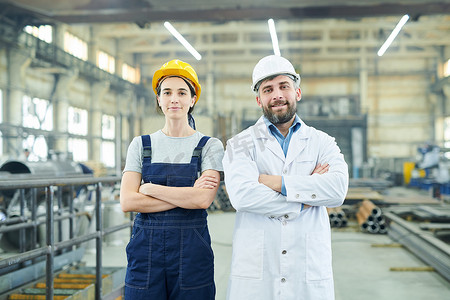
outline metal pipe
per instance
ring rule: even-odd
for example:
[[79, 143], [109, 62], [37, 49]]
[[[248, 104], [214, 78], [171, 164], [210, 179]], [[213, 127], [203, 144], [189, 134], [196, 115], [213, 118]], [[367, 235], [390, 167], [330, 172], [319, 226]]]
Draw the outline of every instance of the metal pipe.
[[360, 210], [356, 214], [358, 224], [361, 226], [361, 229], [363, 232], [367, 230], [369, 226]]
[[10, 179], [8, 178], [0, 181], [0, 190], [14, 189], [25, 188], [30, 188], [37, 187], [45, 188], [49, 186], [79, 185], [88, 185], [100, 183], [113, 183], [121, 180], [121, 178], [116, 176], [112, 177], [82, 177], [60, 178], [36, 179], [29, 179], [18, 182], [16, 179]]
[[[62, 206], [63, 208], [62, 199], [62, 188], [60, 187], [58, 187], [57, 192], [57, 202], [58, 206], [57, 217], [60, 217], [62, 213]], [[58, 240], [59, 242], [63, 240], [62, 231], [62, 220], [58, 220]]]
[[54, 231], [53, 208], [53, 200], [54, 193], [53, 186], [49, 186], [46, 190], [47, 218], [46, 229], [46, 242], [49, 249], [46, 260], [46, 299], [53, 299], [53, 280], [54, 248], [54, 237], [53, 233]]
[[367, 209], [370, 213], [372, 215], [376, 217], [381, 215], [381, 209], [374, 205], [372, 201], [365, 199], [367, 200], [363, 200], [361, 205]]
[[379, 224], [375, 223], [374, 223], [369, 226], [368, 227], [368, 232], [371, 233], [378, 233], [380, 229], [380, 228]]
[[73, 203], [75, 192], [74, 187], [72, 184], [70, 187], [70, 193], [71, 197], [69, 203], [69, 216], [70, 214], [69, 223], [69, 239], [73, 239], [74, 237], [74, 218], [73, 216], [74, 212], [74, 208]]
[[[25, 234], [25, 229], [20, 229], [19, 232], [19, 248], [21, 253], [27, 250], [25, 245], [26, 241]], [[24, 189], [20, 189], [20, 216], [23, 217], [24, 217], [25, 213], [25, 193]]]
[[129, 227], [133, 225], [133, 222], [129, 222], [122, 224], [106, 228], [103, 229], [103, 236], [110, 234], [115, 232]]
[[102, 221], [101, 198], [101, 183], [97, 183], [96, 188], [96, 201], [95, 205], [96, 209], [96, 229], [97, 233], [101, 233], [96, 237], [96, 280], [95, 289], [96, 299], [101, 299], [102, 293], [102, 237], [101, 232], [102, 234]]
[[384, 234], [387, 233], [388, 230], [386, 224], [382, 223], [384, 224], [379, 224], [379, 232], [380, 234]]
[[[23, 221], [27, 223], [22, 223], [6, 226], [0, 227], [0, 233], [3, 233], [12, 231], [20, 229], [33, 228], [45, 223], [46, 223], [46, 220], [27, 221], [27, 219]], [[77, 212], [79, 213], [71, 214], [67, 214], [59, 216], [54, 217], [54, 221], [57, 221], [67, 219], [72, 217], [85, 215], [88, 213], [84, 212]], [[40, 217], [44, 217], [47, 215], [45, 214], [41, 215], [38, 216]]]
[[384, 214], [385, 216], [390, 222], [388, 234], [395, 241], [400, 242], [419, 258], [429, 265], [436, 269], [446, 280], [450, 280], [450, 246], [436, 238], [430, 234], [417, 228], [401, 218], [390, 212]]
[[74, 238], [70, 240], [63, 241], [55, 244], [54, 248], [56, 249], [54, 250], [58, 250], [72, 246], [81, 244], [82, 243], [98, 237], [99, 235], [99, 233], [98, 232], [94, 232], [83, 236]]
[[[32, 188], [31, 191], [31, 217], [33, 225], [36, 221], [37, 215], [37, 190], [34, 188]], [[37, 240], [37, 226], [32, 226], [32, 249], [36, 248], [38, 243]]]
[[0, 260], [0, 269], [4, 268], [32, 259], [42, 256], [47, 254], [49, 250], [48, 247], [43, 247], [36, 249], [32, 250], [13, 256], [9, 257], [6, 259]]

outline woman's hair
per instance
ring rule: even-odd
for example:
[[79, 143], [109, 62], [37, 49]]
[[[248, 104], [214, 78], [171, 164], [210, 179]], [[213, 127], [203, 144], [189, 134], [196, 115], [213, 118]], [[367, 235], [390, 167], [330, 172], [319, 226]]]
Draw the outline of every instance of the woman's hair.
[[[161, 91], [161, 85], [164, 80], [171, 77], [175, 77], [180, 78], [186, 83], [189, 88], [191, 94], [191, 98], [197, 95], [194, 87], [192, 83], [187, 79], [183, 77], [179, 76], [166, 76], [160, 80], [156, 89], [157, 93], [157, 96], [160, 97]], [[162, 114], [162, 112], [161, 108], [158, 104], [158, 101], [156, 101], [156, 106], [157, 112]], [[193, 112], [195, 105], [194, 103], [194, 106], [190, 107], [188, 114], [190, 114]]]

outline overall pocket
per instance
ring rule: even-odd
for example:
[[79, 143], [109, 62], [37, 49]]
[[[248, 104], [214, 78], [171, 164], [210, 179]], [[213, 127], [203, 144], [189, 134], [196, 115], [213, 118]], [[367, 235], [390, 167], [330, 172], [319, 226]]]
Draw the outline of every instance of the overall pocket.
[[209, 232], [207, 226], [200, 228], [190, 228], [182, 230], [181, 244], [180, 279], [180, 289], [194, 289], [204, 287], [214, 283], [214, 259]]
[[148, 286], [151, 268], [151, 256], [152, 230], [143, 228], [135, 225], [129, 242], [126, 248], [128, 262], [125, 281], [128, 286], [136, 288], [148, 288]]

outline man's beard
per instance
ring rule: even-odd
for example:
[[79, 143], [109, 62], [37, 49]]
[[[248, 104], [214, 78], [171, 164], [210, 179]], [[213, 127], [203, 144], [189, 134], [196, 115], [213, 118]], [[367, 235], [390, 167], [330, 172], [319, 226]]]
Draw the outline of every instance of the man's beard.
[[292, 119], [296, 112], [296, 103], [292, 104], [287, 101], [277, 101], [272, 104], [272, 105], [276, 105], [285, 103], [287, 106], [287, 111], [284, 113], [278, 113], [278, 114], [273, 112], [273, 107], [262, 107], [263, 113], [266, 118], [274, 125], [283, 124], [288, 122]]

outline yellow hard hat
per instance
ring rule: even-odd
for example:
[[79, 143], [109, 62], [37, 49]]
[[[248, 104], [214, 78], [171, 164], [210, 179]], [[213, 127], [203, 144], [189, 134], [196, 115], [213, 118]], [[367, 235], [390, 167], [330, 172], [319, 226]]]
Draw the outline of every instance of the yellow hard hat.
[[201, 91], [201, 86], [198, 80], [197, 74], [196, 73], [192, 66], [187, 63], [177, 59], [170, 61], [166, 63], [158, 70], [154, 74], [152, 81], [152, 87], [156, 95], [157, 93], [157, 88], [160, 82], [164, 77], [171, 76], [178, 76], [183, 77], [191, 81], [194, 86], [196, 93], [197, 98], [196, 103], [200, 97]]

